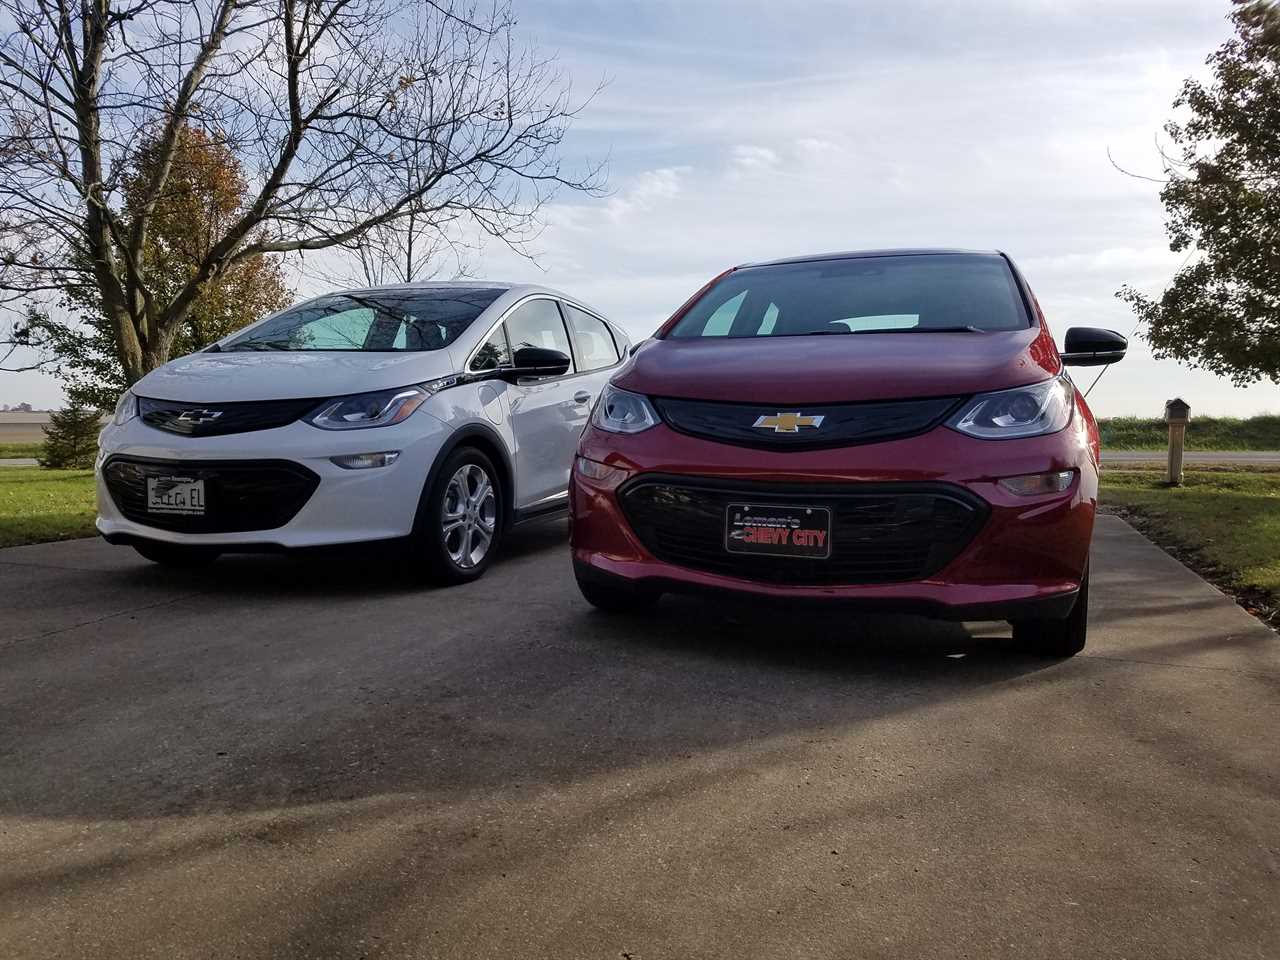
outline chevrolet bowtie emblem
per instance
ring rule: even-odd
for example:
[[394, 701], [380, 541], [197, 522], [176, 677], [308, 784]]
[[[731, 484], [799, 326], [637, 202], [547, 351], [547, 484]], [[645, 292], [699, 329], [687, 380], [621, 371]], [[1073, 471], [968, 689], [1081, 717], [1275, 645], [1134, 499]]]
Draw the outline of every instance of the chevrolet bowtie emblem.
[[222, 416], [222, 411], [206, 409], [189, 409], [184, 411], [176, 418], [179, 422], [183, 422], [197, 425], [201, 425], [212, 422]]
[[771, 429], [776, 433], [797, 433], [802, 428], [819, 428], [824, 419], [823, 415], [803, 415], [798, 412], [780, 412], [771, 416], [759, 416], [752, 426], [759, 429]]

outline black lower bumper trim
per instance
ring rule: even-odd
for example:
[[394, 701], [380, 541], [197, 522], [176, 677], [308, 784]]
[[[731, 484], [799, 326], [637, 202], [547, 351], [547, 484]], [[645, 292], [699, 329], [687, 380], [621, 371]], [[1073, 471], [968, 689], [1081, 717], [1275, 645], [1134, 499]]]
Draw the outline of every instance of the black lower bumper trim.
[[1066, 619], [1076, 603], [1077, 590], [1044, 598], [957, 605], [921, 599], [823, 597], [802, 596], [784, 597], [761, 593], [749, 588], [737, 588], [696, 584], [672, 578], [652, 577], [632, 579], [613, 575], [575, 561], [574, 572], [579, 580], [609, 584], [643, 585], [664, 592], [713, 597], [746, 599], [766, 605], [797, 603], [846, 608], [859, 612], [908, 615], [951, 621], [1020, 621], [1046, 619], [1053, 620]]

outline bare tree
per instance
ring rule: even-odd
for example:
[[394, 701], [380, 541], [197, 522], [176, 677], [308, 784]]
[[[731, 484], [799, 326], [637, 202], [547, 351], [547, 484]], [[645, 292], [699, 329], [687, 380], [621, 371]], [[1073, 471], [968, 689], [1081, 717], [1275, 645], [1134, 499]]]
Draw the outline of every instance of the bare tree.
[[[109, 320], [127, 383], [167, 360], [175, 335], [203, 286], [239, 260], [267, 253], [296, 254], [338, 247], [356, 248], [363, 238], [395, 230], [430, 241], [459, 219], [518, 248], [536, 229], [538, 211], [557, 188], [594, 191], [601, 186], [598, 166], [573, 175], [562, 170], [558, 148], [580, 107], [557, 64], [515, 43], [513, 16], [503, 0], [486, 7], [472, 0], [11, 0], [0, 0], [0, 24], [13, 29], [0, 40], [0, 304], [11, 326], [7, 349], [30, 344], [28, 317], [70, 286], [93, 283]], [[233, 150], [250, 177], [252, 199], [211, 248], [185, 286], [166, 297], [147, 286], [144, 260], [153, 211], [166, 194], [175, 144], [183, 125], [201, 128]], [[122, 213], [121, 178], [130, 157], [149, 137], [159, 154], [152, 177], [128, 217]], [[405, 265], [414, 269], [416, 253], [406, 253]]]

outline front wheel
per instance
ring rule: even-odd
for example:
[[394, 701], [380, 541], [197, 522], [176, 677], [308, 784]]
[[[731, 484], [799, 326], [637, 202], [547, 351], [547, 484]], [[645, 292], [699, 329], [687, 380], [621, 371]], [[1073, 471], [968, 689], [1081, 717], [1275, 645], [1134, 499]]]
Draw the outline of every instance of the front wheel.
[[423, 571], [430, 580], [452, 584], [469, 582], [482, 576], [497, 554], [503, 527], [503, 502], [497, 471], [487, 456], [476, 448], [464, 447], [452, 453], [442, 465], [435, 481], [420, 505], [413, 541], [413, 557], [423, 563]]
[[198, 568], [212, 563], [219, 557], [220, 551], [214, 548], [165, 543], [157, 541], [140, 541], [133, 543], [134, 550], [147, 560], [160, 565], [177, 568]]
[[1016, 621], [1012, 622], [1014, 642], [1037, 655], [1055, 658], [1068, 658], [1082, 651], [1086, 645], [1087, 631], [1089, 573], [1087, 567], [1072, 611], [1066, 618], [1058, 620], [1045, 619]]

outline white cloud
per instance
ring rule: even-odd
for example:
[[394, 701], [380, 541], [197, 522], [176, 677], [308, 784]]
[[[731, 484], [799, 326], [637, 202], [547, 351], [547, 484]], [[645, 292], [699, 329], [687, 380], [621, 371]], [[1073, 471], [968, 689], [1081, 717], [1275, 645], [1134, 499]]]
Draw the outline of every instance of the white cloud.
[[734, 172], [745, 174], [768, 173], [775, 169], [780, 162], [780, 158], [774, 150], [767, 147], [743, 144], [733, 146], [730, 157], [730, 165]]
[[606, 215], [615, 225], [640, 213], [644, 213], [665, 202], [673, 199], [681, 192], [681, 180], [690, 173], [690, 167], [665, 167], [646, 171], [633, 178], [626, 188], [608, 199], [605, 208]]

